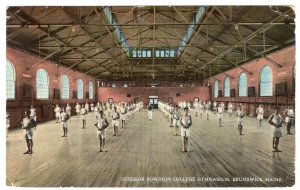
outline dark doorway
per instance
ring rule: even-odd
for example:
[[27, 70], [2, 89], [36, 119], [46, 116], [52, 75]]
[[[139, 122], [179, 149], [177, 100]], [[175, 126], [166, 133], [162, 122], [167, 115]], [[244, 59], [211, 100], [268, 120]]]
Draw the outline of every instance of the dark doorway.
[[158, 96], [149, 96], [149, 103], [152, 105], [153, 109], [158, 109]]

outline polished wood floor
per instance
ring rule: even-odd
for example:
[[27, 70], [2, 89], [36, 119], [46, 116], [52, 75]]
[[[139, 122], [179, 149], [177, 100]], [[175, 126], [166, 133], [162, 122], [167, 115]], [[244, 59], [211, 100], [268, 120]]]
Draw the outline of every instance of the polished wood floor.
[[[61, 186], [90, 187], [195, 187], [260, 186], [264, 187], [285, 186], [292, 186], [295, 181], [295, 135], [286, 135], [284, 126], [279, 148], [283, 151], [274, 153], [271, 148], [272, 130], [264, 119], [262, 128], [257, 126], [256, 118], [245, 117], [244, 135], [238, 135], [235, 117], [230, 118], [225, 114], [223, 122], [224, 127], [218, 127], [218, 119], [213, 114], [210, 122], [193, 115], [193, 123], [190, 140], [190, 153], [181, 153], [181, 138], [173, 135], [173, 129], [159, 111], [155, 110], [153, 114], [153, 121], [148, 121], [146, 110], [136, 113], [134, 119], [128, 122], [126, 129], [120, 129], [120, 137], [113, 137], [113, 130], [111, 126], [107, 129], [107, 153], [98, 153], [99, 145], [96, 135], [96, 130], [93, 126], [94, 120], [94, 114], [88, 113], [87, 129], [80, 129], [80, 119], [72, 115], [68, 138], [62, 138], [61, 124], [57, 124], [52, 121], [38, 125], [38, 128], [34, 136], [34, 153], [30, 155], [22, 155], [26, 150], [26, 146], [21, 129], [9, 132], [7, 140], [6, 160], [7, 170], [7, 185], [12, 186], [35, 187], [57, 187]], [[163, 177], [156, 181], [154, 177]], [[250, 177], [255, 180], [250, 182]]]

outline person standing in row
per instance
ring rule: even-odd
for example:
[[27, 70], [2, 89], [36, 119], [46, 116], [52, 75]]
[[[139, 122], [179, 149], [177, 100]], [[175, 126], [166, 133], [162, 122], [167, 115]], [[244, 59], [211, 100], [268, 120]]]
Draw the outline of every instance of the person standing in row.
[[100, 143], [100, 148], [98, 152], [106, 152], [105, 147], [106, 132], [106, 128], [110, 125], [109, 124], [107, 120], [104, 116], [104, 112], [102, 111], [98, 112], [100, 113], [100, 117], [98, 119], [96, 124], [95, 125], [96, 129], [97, 127], [97, 137]]
[[33, 152], [33, 128], [36, 129], [36, 123], [34, 119], [30, 117], [27, 111], [25, 111], [25, 117], [21, 123], [24, 134], [24, 135], [28, 150], [22, 154], [32, 154]]
[[199, 111], [199, 102], [197, 101], [195, 101], [193, 106], [194, 106], [195, 111], [195, 115], [197, 118]]
[[116, 107], [114, 107], [112, 113], [112, 117], [111, 115], [112, 119], [112, 125], [114, 129], [114, 135], [112, 136], [117, 136], [118, 132], [119, 122], [120, 116], [119, 112], [118, 112]]
[[[86, 102], [85, 107], [87, 114], [89, 111], [89, 106], [88, 102]], [[83, 107], [83, 106], [82, 105], [82, 107]]]
[[66, 107], [66, 112], [69, 116], [69, 120], [70, 122], [71, 112], [71, 107], [68, 103]]
[[82, 128], [83, 130], [86, 126], [86, 117], [87, 111], [84, 106], [83, 104], [82, 107], [80, 111], [80, 112], [82, 116]]
[[261, 128], [262, 126], [261, 124], [263, 119], [264, 114], [264, 110], [261, 104], [260, 104], [256, 111], [258, 123]]
[[183, 146], [182, 152], [188, 152], [188, 138], [190, 135], [190, 128], [192, 124], [192, 119], [190, 115], [188, 113], [189, 110], [188, 107], [185, 107], [184, 110], [185, 114], [181, 117], [180, 121], [181, 127], [182, 146]]
[[92, 101], [90, 104], [91, 113], [92, 112], [94, 112], [94, 105]]
[[215, 115], [217, 112], [217, 102], [215, 100], [213, 103], [213, 109]]
[[6, 114], [6, 137], [8, 137], [8, 131], [10, 127], [10, 115], [7, 111]]
[[122, 128], [125, 128], [125, 123], [126, 119], [127, 109], [125, 106], [125, 103], [122, 103], [122, 107], [120, 108], [121, 116], [121, 120]]
[[243, 123], [243, 119], [245, 115], [245, 112], [243, 110], [241, 105], [239, 105], [237, 110], [236, 113], [237, 118], [238, 130], [239, 134], [242, 135]]
[[56, 119], [56, 123], [59, 123], [60, 121], [60, 119], [61, 115], [60, 117], [61, 109], [58, 105], [59, 104], [57, 104], [54, 110]]
[[169, 114], [170, 122], [170, 127], [173, 127], [173, 118], [174, 108], [173, 104], [170, 104]]
[[81, 107], [77, 101], [77, 103], [75, 107], [76, 112], [77, 116], [78, 118], [80, 114]]
[[219, 127], [222, 127], [222, 120], [224, 109], [220, 103], [217, 109], [219, 122]]
[[229, 102], [227, 107], [228, 109], [229, 117], [231, 117], [233, 110], [233, 106], [231, 102]]
[[100, 112], [99, 108], [98, 103], [94, 108], [94, 115], [97, 121], [100, 115], [99, 114], [99, 110]]
[[174, 132], [174, 136], [177, 136], [178, 135], [178, 131], [180, 126], [180, 114], [181, 116], [178, 105], [177, 104], [173, 113], [173, 122]]
[[151, 121], [152, 119], [152, 112], [153, 108], [151, 104], [149, 102], [148, 109], [148, 120]]
[[206, 118], [206, 120], [209, 120], [210, 112], [210, 106], [211, 106], [208, 102], [205, 106]]
[[62, 109], [61, 118], [62, 121], [63, 135], [62, 137], [67, 137], [68, 129], [68, 122], [70, 118], [70, 115]]
[[203, 102], [200, 101], [198, 107], [199, 107], [199, 111], [201, 119], [203, 118], [204, 108], [205, 110]]
[[34, 119], [36, 122], [37, 120], [37, 112], [36, 107], [35, 109], [33, 105], [31, 105], [30, 112], [30, 117]]
[[288, 107], [284, 112], [285, 120], [287, 127], [287, 134], [289, 135], [293, 134], [290, 132], [291, 128], [291, 127], [295, 120], [295, 114], [293, 109], [291, 108], [293, 107], [288, 106]]
[[274, 108], [274, 112], [268, 119], [269, 124], [273, 127], [273, 134], [272, 147], [274, 150], [274, 152], [282, 152], [278, 149], [279, 141], [280, 137], [282, 137], [282, 133], [281, 129], [283, 121], [281, 116], [278, 112], [278, 108]]

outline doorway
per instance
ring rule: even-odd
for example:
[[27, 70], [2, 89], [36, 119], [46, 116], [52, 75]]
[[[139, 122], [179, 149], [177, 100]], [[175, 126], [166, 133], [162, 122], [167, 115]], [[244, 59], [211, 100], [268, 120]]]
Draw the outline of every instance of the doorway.
[[149, 103], [152, 105], [153, 109], [158, 109], [158, 96], [149, 96]]

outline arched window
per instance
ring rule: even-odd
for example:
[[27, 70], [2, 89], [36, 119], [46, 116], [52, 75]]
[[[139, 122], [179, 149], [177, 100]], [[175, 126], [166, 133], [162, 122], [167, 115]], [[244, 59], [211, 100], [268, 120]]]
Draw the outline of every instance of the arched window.
[[245, 73], [242, 73], [239, 77], [238, 85], [239, 95], [240, 96], [247, 96], [247, 78]]
[[6, 99], [15, 99], [15, 88], [16, 76], [15, 69], [12, 63], [8, 60], [6, 60]]
[[49, 99], [49, 80], [48, 73], [43, 69], [39, 69], [37, 70], [36, 79], [36, 98], [39, 99]]
[[214, 97], [218, 97], [218, 82], [219, 81], [215, 80], [214, 85]]
[[65, 75], [64, 74], [61, 78], [61, 91], [62, 93], [61, 98], [64, 99], [69, 99], [69, 78]]
[[77, 82], [77, 99], [83, 99], [83, 81], [80, 79], [78, 79]]
[[93, 83], [91, 80], [88, 84], [89, 98], [89, 99], [93, 99], [93, 94], [94, 96], [93, 89]]
[[272, 74], [272, 70], [268, 65], [261, 70], [260, 77], [260, 96], [271, 96], [273, 95], [273, 91]]
[[224, 85], [224, 97], [230, 97], [230, 80], [228, 76], [225, 78]]

